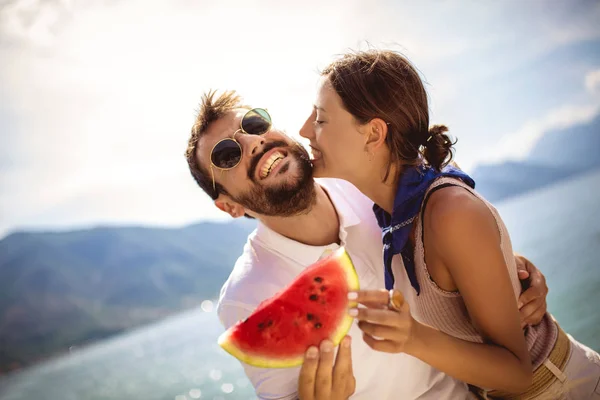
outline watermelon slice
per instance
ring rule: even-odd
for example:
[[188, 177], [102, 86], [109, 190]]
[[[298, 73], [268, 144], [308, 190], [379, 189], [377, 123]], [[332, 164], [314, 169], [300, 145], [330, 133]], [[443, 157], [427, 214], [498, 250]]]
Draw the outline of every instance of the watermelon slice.
[[250, 365], [267, 368], [282, 368], [298, 366], [303, 362], [304, 354], [311, 345], [318, 346], [321, 341], [328, 338], [338, 345], [350, 328], [354, 319], [347, 314], [348, 307], [357, 305], [347, 300], [347, 292], [359, 289], [358, 277], [348, 253], [342, 247], [304, 270], [286, 288], [259, 304], [256, 310], [246, 319], [237, 323], [221, 335], [218, 341], [219, 345], [236, 358]]

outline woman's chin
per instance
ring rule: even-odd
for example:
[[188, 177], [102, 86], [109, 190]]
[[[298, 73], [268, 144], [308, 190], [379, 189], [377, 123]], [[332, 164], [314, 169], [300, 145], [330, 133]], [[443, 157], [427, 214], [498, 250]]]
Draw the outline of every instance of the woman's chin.
[[321, 159], [317, 160], [312, 160], [313, 168], [313, 177], [316, 178], [337, 178], [333, 172], [324, 166]]

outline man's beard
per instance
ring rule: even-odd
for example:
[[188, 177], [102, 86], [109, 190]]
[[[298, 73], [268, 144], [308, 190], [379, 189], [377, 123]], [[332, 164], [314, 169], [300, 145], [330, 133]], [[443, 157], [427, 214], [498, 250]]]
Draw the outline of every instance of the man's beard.
[[[247, 193], [236, 196], [234, 200], [253, 212], [266, 216], [288, 217], [309, 212], [316, 200], [315, 184], [312, 174], [312, 166], [308, 152], [298, 143], [290, 145], [285, 142], [277, 141], [266, 144], [261, 153], [255, 156], [248, 171], [248, 176], [254, 185]], [[287, 165], [281, 167], [280, 172], [286, 172], [294, 159], [298, 166], [298, 174], [292, 181], [288, 179], [280, 184], [273, 186], [265, 186], [256, 181], [254, 172], [261, 157], [267, 152], [276, 147], [286, 148], [288, 154], [293, 160], [289, 160]]]

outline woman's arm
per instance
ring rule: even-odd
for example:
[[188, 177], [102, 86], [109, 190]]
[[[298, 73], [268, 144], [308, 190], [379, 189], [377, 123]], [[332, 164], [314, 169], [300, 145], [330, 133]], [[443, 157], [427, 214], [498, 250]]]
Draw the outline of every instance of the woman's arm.
[[531, 362], [520, 324], [517, 303], [500, 244], [499, 228], [491, 212], [483, 202], [462, 188], [454, 187], [437, 191], [432, 195], [425, 213], [425, 237], [429, 236], [427, 252], [442, 262], [464, 300], [468, 312], [474, 324], [485, 340], [485, 344], [477, 344], [456, 339], [428, 327], [419, 326], [415, 338], [424, 342], [416, 346], [414, 355], [440, 369], [445, 370], [460, 379], [478, 386], [515, 392], [524, 390], [531, 384], [532, 374]]
[[379, 309], [377, 302], [387, 304], [386, 292], [369, 291], [359, 292], [358, 301], [372, 308], [358, 310], [359, 325], [365, 334], [365, 342], [376, 350], [395, 352], [403, 351], [458, 379], [480, 387], [520, 393], [531, 385], [532, 368], [523, 333], [521, 329], [517, 304], [501, 248], [498, 228], [493, 216], [486, 205], [462, 188], [447, 188], [433, 193], [427, 207], [425, 221], [425, 235], [427, 239], [427, 257], [443, 264], [463, 298], [472, 321], [485, 340], [483, 344], [470, 342], [453, 337], [433, 328], [416, 322], [410, 314], [406, 303], [399, 312]]

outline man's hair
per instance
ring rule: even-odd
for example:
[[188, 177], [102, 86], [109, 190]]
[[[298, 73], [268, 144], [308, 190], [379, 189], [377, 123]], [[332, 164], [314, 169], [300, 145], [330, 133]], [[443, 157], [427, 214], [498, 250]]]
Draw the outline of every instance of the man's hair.
[[212, 90], [203, 94], [195, 122], [192, 128], [185, 155], [191, 174], [199, 186], [215, 201], [220, 193], [225, 193], [227, 192], [218, 182], [213, 189], [213, 182], [210, 171], [205, 168], [203, 168], [197, 155], [197, 148], [199, 140], [208, 130], [210, 124], [222, 118], [230, 111], [241, 108], [250, 108], [242, 103], [241, 97], [234, 91], [227, 91], [216, 97], [216, 91]]

